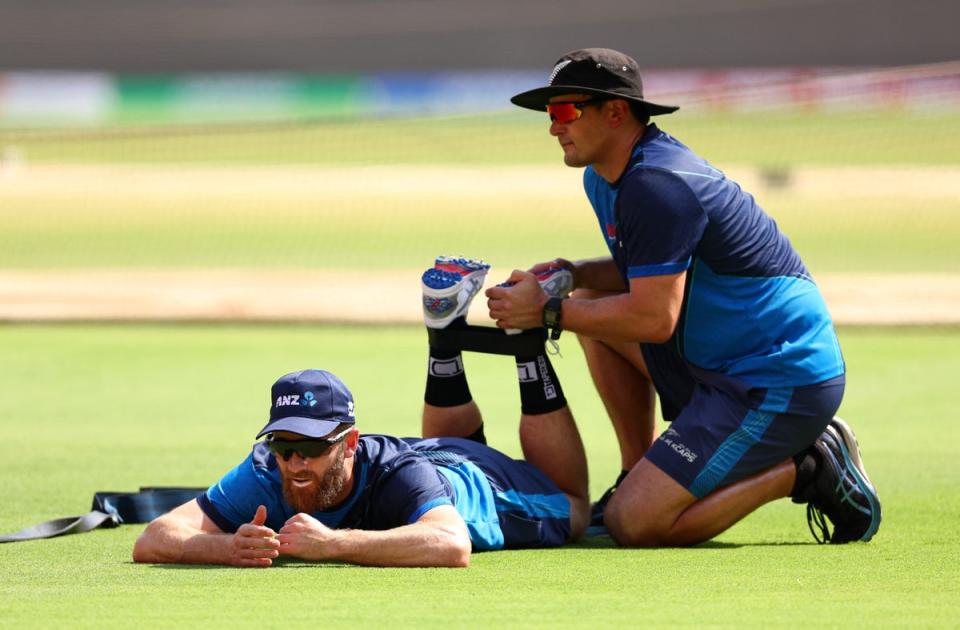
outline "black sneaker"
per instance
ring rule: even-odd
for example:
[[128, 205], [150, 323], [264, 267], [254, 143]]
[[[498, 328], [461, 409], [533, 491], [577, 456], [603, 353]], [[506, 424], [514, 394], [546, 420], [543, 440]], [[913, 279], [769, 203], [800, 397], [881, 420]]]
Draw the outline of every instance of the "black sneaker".
[[607, 489], [599, 499], [591, 505], [591, 511], [590, 528], [600, 528], [604, 526], [603, 519], [603, 514], [607, 504], [620, 484], [630, 471], [622, 471], [611, 487]]
[[[864, 469], [855, 435], [848, 425], [841, 419], [835, 417], [814, 444], [819, 459], [816, 475], [810, 485], [808, 494], [807, 517], [810, 530], [819, 543], [841, 544], [856, 541], [869, 541], [878, 530], [881, 519], [881, 508], [878, 496]], [[831, 533], [824, 515], [834, 525]]]

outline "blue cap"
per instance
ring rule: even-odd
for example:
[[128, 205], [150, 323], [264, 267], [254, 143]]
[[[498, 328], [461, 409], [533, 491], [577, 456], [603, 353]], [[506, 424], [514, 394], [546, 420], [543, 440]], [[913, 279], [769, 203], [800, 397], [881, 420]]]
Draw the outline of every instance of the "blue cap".
[[284, 375], [273, 384], [271, 392], [270, 420], [258, 434], [257, 438], [276, 431], [286, 431], [312, 438], [321, 438], [331, 433], [341, 424], [355, 424], [353, 396], [344, 383], [335, 375], [324, 370], [310, 369]]

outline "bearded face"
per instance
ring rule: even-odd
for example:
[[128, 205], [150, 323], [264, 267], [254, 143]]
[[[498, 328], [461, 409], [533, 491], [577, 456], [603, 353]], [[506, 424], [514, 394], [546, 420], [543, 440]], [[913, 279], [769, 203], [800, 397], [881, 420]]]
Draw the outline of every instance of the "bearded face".
[[315, 512], [329, 509], [335, 505], [345, 486], [347, 478], [346, 468], [344, 464], [345, 456], [345, 444], [341, 443], [338, 447], [332, 463], [325, 473], [321, 476], [306, 468], [299, 470], [295, 473], [281, 471], [283, 478], [283, 496], [287, 503], [297, 511], [309, 514]]

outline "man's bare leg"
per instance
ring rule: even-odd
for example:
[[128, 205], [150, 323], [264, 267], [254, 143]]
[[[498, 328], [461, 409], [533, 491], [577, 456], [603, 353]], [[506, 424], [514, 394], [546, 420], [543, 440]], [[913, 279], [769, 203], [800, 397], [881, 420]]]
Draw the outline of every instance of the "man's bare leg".
[[789, 459], [771, 468], [719, 489], [699, 500], [647, 459], [642, 459], [621, 484], [610, 500], [604, 513], [604, 523], [613, 538], [621, 545], [645, 547], [693, 545], [707, 540], [724, 531], [765, 503], [788, 496], [796, 478], [796, 466]]
[[565, 406], [555, 411], [533, 415], [524, 413], [521, 417], [519, 432], [521, 445], [525, 460], [542, 471], [567, 495], [571, 510], [571, 541], [579, 539], [585, 531], [589, 520], [588, 473], [585, 453], [582, 441], [569, 407]]
[[639, 346], [635, 343], [612, 343], [578, 336], [594, 384], [614, 428], [620, 448], [622, 470], [630, 470], [643, 456], [655, 438], [655, 402], [654, 389], [646, 372]]
[[[563, 402], [561, 408], [543, 413], [525, 413], [521, 415], [519, 431], [521, 445], [525, 460], [540, 470], [564, 492], [570, 503], [571, 541], [581, 538], [589, 521], [588, 473], [585, 452], [580, 435], [568, 406]], [[476, 403], [472, 400], [464, 404], [452, 406], [439, 406], [425, 403], [423, 408], [422, 429], [424, 437], [465, 437], [471, 435], [483, 425], [482, 415]]]
[[471, 400], [464, 404], [447, 407], [438, 407], [425, 402], [422, 417], [422, 436], [426, 438], [433, 437], [466, 437], [475, 433], [483, 424], [482, 415], [475, 401]]
[[[638, 343], [608, 342], [583, 336], [578, 336], [594, 384], [614, 428], [620, 448], [622, 470], [629, 471], [643, 456], [655, 438], [655, 400], [654, 389]], [[585, 289], [578, 289], [571, 296], [580, 299], [598, 299], [617, 294], [613, 292]]]

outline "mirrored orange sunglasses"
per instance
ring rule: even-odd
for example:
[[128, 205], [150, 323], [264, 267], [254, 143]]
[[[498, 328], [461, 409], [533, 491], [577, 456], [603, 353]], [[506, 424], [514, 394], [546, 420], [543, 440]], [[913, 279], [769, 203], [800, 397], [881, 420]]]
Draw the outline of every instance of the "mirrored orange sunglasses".
[[582, 115], [582, 111], [583, 107], [602, 103], [605, 99], [590, 99], [585, 101], [575, 102], [556, 102], [547, 104], [546, 109], [551, 121], [563, 124], [569, 124], [579, 119]]

